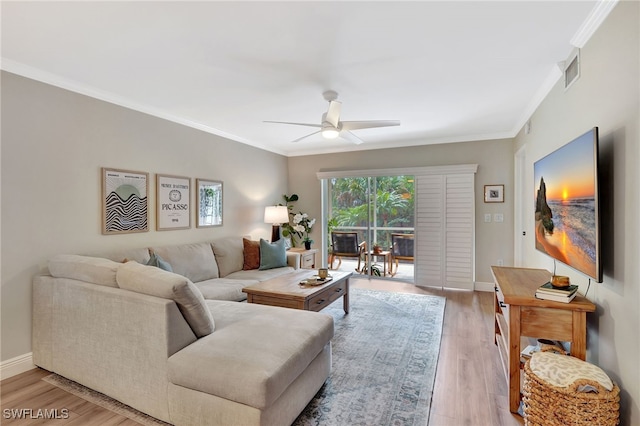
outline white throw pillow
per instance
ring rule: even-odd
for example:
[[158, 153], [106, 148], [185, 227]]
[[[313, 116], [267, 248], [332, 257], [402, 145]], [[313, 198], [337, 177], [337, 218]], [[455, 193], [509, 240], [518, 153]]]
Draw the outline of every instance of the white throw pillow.
[[105, 258], [63, 254], [55, 256], [49, 260], [48, 268], [51, 275], [57, 278], [66, 278], [78, 280], [111, 287], [118, 287], [116, 279], [116, 274], [117, 270], [121, 264]]

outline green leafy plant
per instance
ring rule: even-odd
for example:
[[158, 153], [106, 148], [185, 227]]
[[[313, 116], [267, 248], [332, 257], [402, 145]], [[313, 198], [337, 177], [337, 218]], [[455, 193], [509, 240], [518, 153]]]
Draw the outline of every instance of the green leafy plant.
[[[301, 237], [301, 234], [296, 231], [290, 221], [286, 223], [281, 225], [282, 233], [282, 237], [291, 237], [292, 246], [295, 247], [297, 242], [295, 237]], [[288, 209], [289, 215], [291, 219], [294, 215], [293, 210], [293, 205], [299, 198], [297, 194], [293, 194], [289, 196], [284, 193], [283, 198], [286, 204], [284, 204]], [[278, 205], [283, 205], [282, 203]]]
[[327, 225], [327, 243], [328, 253], [331, 253], [332, 249], [331, 233], [339, 224], [337, 218], [332, 218], [328, 220]]
[[376, 276], [382, 276], [382, 273], [381, 266], [376, 263], [371, 264], [370, 266], [368, 262], [365, 262], [363, 268], [362, 266], [361, 272], [365, 274], [369, 274], [369, 269], [371, 269], [371, 275]]

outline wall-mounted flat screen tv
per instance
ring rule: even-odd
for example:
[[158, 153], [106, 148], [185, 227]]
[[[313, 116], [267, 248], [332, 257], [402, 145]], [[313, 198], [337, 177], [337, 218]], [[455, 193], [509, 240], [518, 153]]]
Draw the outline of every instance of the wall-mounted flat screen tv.
[[584, 274], [598, 282], [602, 282], [602, 275], [600, 245], [600, 231], [598, 195], [598, 127], [594, 128], [534, 163], [535, 203], [535, 243], [536, 249]]

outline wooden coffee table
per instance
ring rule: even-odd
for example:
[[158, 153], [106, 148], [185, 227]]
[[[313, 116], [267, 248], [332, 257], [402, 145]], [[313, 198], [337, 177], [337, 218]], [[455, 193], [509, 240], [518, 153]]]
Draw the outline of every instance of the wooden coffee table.
[[343, 307], [345, 314], [349, 314], [349, 282], [352, 272], [331, 271], [332, 280], [324, 284], [318, 285], [300, 285], [300, 281], [314, 276], [317, 271], [307, 269], [280, 276], [242, 289], [247, 295], [247, 302], [304, 310], [319, 311], [332, 303], [341, 297], [343, 298]]

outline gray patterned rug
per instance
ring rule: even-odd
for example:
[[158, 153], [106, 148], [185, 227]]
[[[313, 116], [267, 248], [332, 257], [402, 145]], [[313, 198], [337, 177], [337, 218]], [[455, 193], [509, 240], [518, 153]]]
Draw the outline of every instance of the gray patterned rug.
[[333, 370], [329, 379], [294, 423], [295, 426], [308, 425], [328, 426], [341, 425], [427, 425], [440, 346], [445, 303], [445, 298], [434, 296], [407, 294], [352, 289], [350, 313], [344, 316], [341, 300], [322, 311], [334, 317], [336, 334], [333, 340]]
[[135, 421], [144, 426], [170, 426], [172, 425], [150, 416], [105, 395], [59, 375], [53, 373], [41, 379], [72, 394], [101, 407]]
[[[310, 425], [326, 426], [361, 425], [373, 426], [392, 425], [400, 426], [427, 425], [440, 344], [445, 303], [445, 299], [441, 297], [351, 289], [350, 314], [344, 315], [341, 299], [321, 312], [333, 315], [335, 323], [335, 335], [333, 341], [333, 368], [331, 376], [294, 423], [295, 426]], [[42, 378], [48, 382], [93, 403], [129, 418], [143, 425], [158, 426], [167, 424], [97, 392], [55, 374]]]

